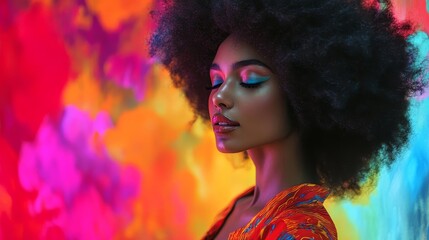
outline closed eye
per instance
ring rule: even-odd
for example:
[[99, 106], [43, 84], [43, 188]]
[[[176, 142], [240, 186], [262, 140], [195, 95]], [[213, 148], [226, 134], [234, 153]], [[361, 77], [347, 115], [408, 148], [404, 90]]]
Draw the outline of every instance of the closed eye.
[[212, 86], [206, 87], [207, 90], [212, 90], [218, 88], [219, 88], [222, 83], [222, 82], [219, 83]]
[[242, 79], [242, 83], [241, 81], [240, 85], [246, 88], [254, 88], [258, 87], [263, 83], [269, 80], [270, 76], [268, 75], [262, 75], [257, 73], [252, 70], [252, 68], [246, 68], [241, 71], [240, 75]]
[[241, 81], [240, 85], [245, 88], [256, 88], [258, 87], [263, 83], [265, 82], [251, 83], [253, 84], [242, 82]]
[[210, 77], [213, 79], [213, 83], [212, 83], [213, 85], [209, 87], [206, 87], [207, 90], [212, 90], [217, 88], [220, 87], [220, 86], [223, 82], [223, 78], [217, 74], [214, 74], [214, 75]]

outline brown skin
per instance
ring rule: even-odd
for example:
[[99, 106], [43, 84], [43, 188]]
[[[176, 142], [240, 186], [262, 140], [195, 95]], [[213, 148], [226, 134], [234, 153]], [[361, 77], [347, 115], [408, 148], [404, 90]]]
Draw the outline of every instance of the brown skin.
[[[299, 133], [290, 123], [287, 109], [286, 98], [281, 88], [280, 82], [276, 75], [271, 71], [270, 62], [263, 58], [249, 45], [237, 39], [232, 34], [220, 45], [213, 61], [214, 66], [210, 72], [213, 85], [220, 86], [212, 90], [208, 104], [211, 119], [215, 113], [219, 113], [240, 124], [234, 131], [222, 134], [215, 133], [217, 147], [220, 152], [231, 153], [246, 151], [256, 166], [256, 180], [255, 191], [253, 195], [238, 200], [232, 212], [218, 234], [216, 239], [227, 239], [229, 233], [246, 225], [275, 195], [288, 188], [302, 183], [315, 182], [307, 175], [303, 165], [299, 146], [300, 142]], [[250, 59], [257, 60], [264, 64], [250, 64], [235, 68], [234, 64]], [[245, 82], [260, 82], [261, 78], [264, 82], [255, 88], [246, 88], [239, 84]]]

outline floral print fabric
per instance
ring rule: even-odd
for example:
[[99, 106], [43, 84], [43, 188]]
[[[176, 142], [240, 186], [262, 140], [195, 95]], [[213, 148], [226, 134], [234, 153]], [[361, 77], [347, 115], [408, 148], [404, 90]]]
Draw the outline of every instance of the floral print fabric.
[[[267, 204], [247, 225], [229, 234], [229, 239], [278, 239], [297, 240], [306, 239], [323, 240], [327, 239], [332, 240], [337, 240], [337, 235], [335, 225], [323, 205], [323, 203], [329, 194], [329, 190], [314, 184], [302, 184], [287, 189], [279, 193], [272, 199]], [[214, 224], [202, 239], [214, 239], [233, 208], [237, 200], [245, 196], [253, 194], [254, 186], [235, 198], [217, 217]]]

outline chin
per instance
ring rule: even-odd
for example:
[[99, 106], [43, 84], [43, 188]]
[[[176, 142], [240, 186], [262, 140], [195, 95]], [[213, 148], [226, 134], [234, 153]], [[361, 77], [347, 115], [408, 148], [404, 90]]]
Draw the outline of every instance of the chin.
[[237, 153], [245, 151], [247, 149], [236, 148], [228, 147], [224, 145], [222, 146], [217, 145], [217, 148], [219, 152], [224, 153]]

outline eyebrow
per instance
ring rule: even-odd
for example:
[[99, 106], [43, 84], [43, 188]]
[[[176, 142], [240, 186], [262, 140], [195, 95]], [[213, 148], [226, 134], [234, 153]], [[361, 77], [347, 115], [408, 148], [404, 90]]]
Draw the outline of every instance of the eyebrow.
[[[262, 62], [256, 59], [247, 59], [249, 60], [245, 60], [239, 61], [237, 62], [232, 65], [232, 69], [235, 70], [246, 66], [253, 65], [263, 66], [271, 71], [273, 71], [269, 66]], [[212, 70], [221, 70], [219, 65], [215, 63], [213, 63], [210, 68]]]

